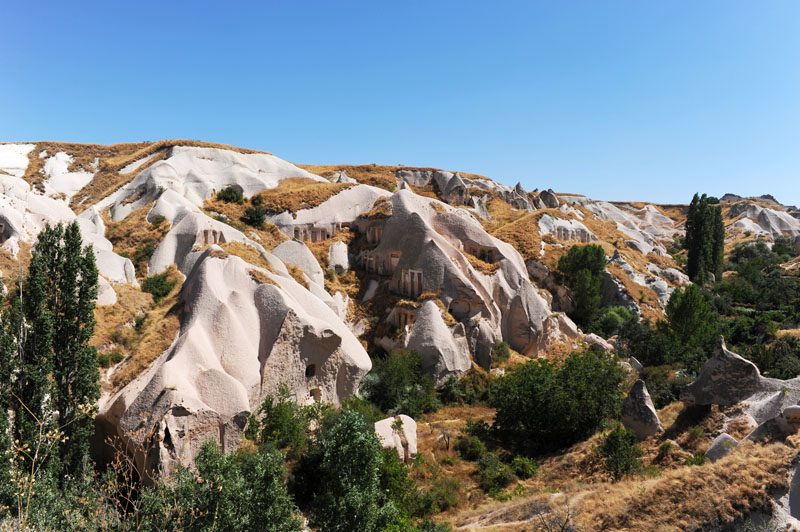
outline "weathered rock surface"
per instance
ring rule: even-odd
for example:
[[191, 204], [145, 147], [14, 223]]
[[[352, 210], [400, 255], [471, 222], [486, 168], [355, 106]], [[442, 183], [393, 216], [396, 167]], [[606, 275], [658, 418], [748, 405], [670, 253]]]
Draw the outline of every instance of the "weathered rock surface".
[[[438, 201], [414, 194], [411, 190], [399, 190], [390, 198], [392, 214], [385, 218], [359, 218], [354, 225], [377, 245], [373, 248], [362, 251], [357, 260], [367, 272], [389, 277], [389, 290], [405, 297], [416, 298], [425, 292], [435, 294], [449, 314], [464, 326], [466, 336], [472, 337], [472, 329], [482, 320], [487, 320], [496, 337], [508, 342], [513, 349], [525, 354], [537, 353], [543, 329], [543, 323], [550, 313], [548, 306], [528, 279], [524, 263], [518, 252], [510, 245], [489, 235], [475, 218], [464, 210], [450, 207]], [[491, 273], [477, 270], [467, 258], [466, 254], [483, 257], [496, 268]]]
[[437, 385], [443, 384], [451, 375], [459, 376], [467, 371], [471, 366], [469, 347], [462, 323], [448, 328], [444, 320], [440, 309], [434, 302], [429, 300], [423, 303], [416, 312], [416, 320], [412, 327], [406, 344], [407, 348], [422, 355], [422, 370], [432, 376]]
[[348, 271], [350, 267], [348, 247], [344, 242], [336, 241], [329, 247], [329, 267], [333, 269], [338, 274], [342, 274]]
[[372, 364], [360, 343], [334, 312], [322, 301], [293, 280], [276, 257], [266, 254], [275, 272], [256, 268], [233, 256], [226, 256], [218, 246], [212, 246], [183, 263], [192, 265], [181, 293], [183, 312], [179, 334], [170, 348], [153, 363], [148, 370], [114, 395], [101, 401], [98, 421], [109, 433], [123, 438], [134, 450], [153, 432], [158, 439], [157, 451], [149, 456], [136, 455], [137, 460], [163, 471], [176, 462], [192, 462], [196, 451], [206, 438], [216, 438], [226, 451], [236, 447], [250, 412], [269, 394], [275, 394], [280, 384], [287, 384], [298, 402], [305, 403], [317, 400], [338, 404], [353, 393]]
[[705, 454], [706, 458], [713, 463], [726, 456], [738, 445], [737, 441], [727, 433], [722, 433], [714, 439]]
[[319, 286], [324, 288], [324, 273], [319, 263], [307, 246], [302, 241], [294, 240], [290, 240], [280, 244], [273, 249], [271, 253], [281, 259], [285, 264], [295, 266], [304, 272], [311, 280]]
[[[375, 431], [384, 449], [395, 449], [401, 461], [405, 463], [411, 463], [417, 455], [417, 426], [415, 421], [410, 416], [401, 415], [384, 419], [379, 421], [374, 424]], [[399, 429], [395, 428], [399, 424]]]
[[644, 439], [659, 433], [663, 432], [663, 429], [645, 384], [643, 380], [637, 380], [634, 384], [622, 405], [621, 418], [622, 424], [628, 429], [633, 431], [639, 439]]
[[114, 221], [123, 219], [134, 210], [152, 203], [165, 191], [172, 190], [193, 205], [200, 206], [217, 192], [229, 186], [239, 187], [245, 196], [250, 196], [266, 189], [275, 188], [281, 179], [292, 177], [303, 177], [320, 181], [324, 180], [288, 162], [266, 153], [244, 154], [225, 149], [177, 146], [168, 149], [166, 158], [157, 162], [140, 173], [130, 182], [103, 203], [111, 204], [111, 214]]

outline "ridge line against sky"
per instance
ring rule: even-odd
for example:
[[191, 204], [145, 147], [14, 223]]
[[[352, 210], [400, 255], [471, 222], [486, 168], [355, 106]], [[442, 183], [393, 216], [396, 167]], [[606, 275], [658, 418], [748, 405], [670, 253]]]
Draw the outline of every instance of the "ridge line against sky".
[[800, 205], [800, 2], [689, 1], [525, 2], [237, 2], [222, 6], [211, 2], [68, 3], [11, 1], [0, 3], [0, 19], [7, 21], [0, 36], [0, 141], [40, 140], [109, 143], [180, 138], [206, 140], [268, 151], [294, 162], [313, 164], [380, 164], [433, 167], [481, 173], [505, 184], [578, 193], [604, 200], [687, 203], [696, 190], [719, 196], [727, 192], [749, 197], [769, 193], [785, 204]]

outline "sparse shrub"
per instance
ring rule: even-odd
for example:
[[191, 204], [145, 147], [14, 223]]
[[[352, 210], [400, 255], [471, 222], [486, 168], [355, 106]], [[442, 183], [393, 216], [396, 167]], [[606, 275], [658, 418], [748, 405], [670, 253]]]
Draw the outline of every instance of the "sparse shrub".
[[137, 332], [141, 332], [142, 329], [144, 325], [146, 318], [146, 314], [140, 314], [136, 316], [134, 324], [134, 328]]
[[263, 207], [247, 207], [245, 210], [244, 216], [241, 218], [244, 223], [251, 226], [259, 229], [264, 227], [266, 219], [266, 212]]
[[659, 447], [658, 453], [656, 459], [657, 461], [661, 461], [668, 457], [674, 447], [673, 443], [670, 441], [664, 441]]
[[479, 469], [479, 486], [486, 492], [492, 494], [496, 494], [514, 480], [514, 474], [510, 467], [502, 462], [496, 454], [492, 453], [487, 453], [478, 461]]
[[631, 431], [624, 428], [621, 424], [617, 424], [603, 439], [598, 453], [605, 459], [605, 464], [607, 469], [617, 481], [626, 475], [635, 473], [641, 470], [642, 465], [639, 459], [643, 454], [643, 452], [637, 443], [635, 434]]
[[517, 456], [511, 461], [511, 467], [515, 475], [521, 479], [526, 479], [535, 475], [538, 469], [538, 464], [533, 460], [527, 457]]
[[243, 193], [241, 189], [234, 186], [230, 186], [223, 189], [217, 193], [217, 199], [224, 202], [229, 203], [234, 203], [241, 204], [244, 202]]
[[153, 296], [154, 302], [158, 303], [160, 301], [169, 294], [176, 285], [177, 281], [171, 278], [168, 271], [163, 273], [154, 275], [146, 278], [141, 284], [142, 290], [149, 293]]
[[452, 466], [456, 463], [453, 457], [449, 455], [444, 455], [441, 459], [441, 463], [448, 466]]
[[250, 202], [253, 206], [258, 207], [260, 207], [263, 203], [263, 197], [260, 195], [256, 195], [252, 197], [251, 196]]
[[698, 426], [693, 426], [688, 429], [687, 433], [689, 441], [695, 441], [701, 439], [705, 435], [705, 431], [702, 427]]
[[163, 223], [167, 220], [166, 219], [163, 215], [156, 215], [151, 222], [154, 227], [158, 227]]
[[510, 354], [510, 349], [509, 344], [501, 340], [497, 340], [492, 347], [492, 362], [497, 364], [501, 363], [505, 361], [509, 358]]
[[686, 464], [688, 465], [699, 466], [704, 464], [706, 460], [705, 452], [701, 451], [698, 451], [691, 456], [686, 458]]
[[461, 482], [456, 478], [447, 476], [442, 478], [437, 478], [433, 483], [427, 495], [428, 501], [426, 501], [429, 513], [439, 513], [457, 506], [461, 498]]
[[468, 404], [472, 405], [488, 401], [490, 385], [492, 381], [492, 376], [484, 371], [471, 368], [468, 372], [460, 377], [451, 376], [445, 383], [439, 391], [439, 397], [442, 402], [446, 404]]
[[149, 261], [153, 254], [157, 246], [155, 239], [148, 239], [143, 242], [135, 249], [133, 257], [133, 263], [140, 264]]
[[485, 444], [478, 437], [467, 435], [462, 435], [456, 440], [454, 448], [461, 458], [465, 460], [475, 461], [485, 454], [486, 450]]

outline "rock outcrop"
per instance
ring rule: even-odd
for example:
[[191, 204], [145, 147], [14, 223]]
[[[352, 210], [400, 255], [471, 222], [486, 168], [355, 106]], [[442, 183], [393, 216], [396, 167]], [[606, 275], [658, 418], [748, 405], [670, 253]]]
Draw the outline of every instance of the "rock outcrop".
[[401, 415], [384, 419], [379, 421], [374, 424], [375, 431], [384, 449], [394, 449], [397, 453], [401, 461], [405, 463], [412, 463], [417, 454], [417, 426], [415, 421], [410, 416]]
[[738, 442], [727, 433], [722, 433], [714, 439], [705, 454], [706, 458], [713, 463], [726, 456], [735, 448], [738, 446]]
[[643, 380], [637, 380], [634, 384], [622, 405], [621, 418], [622, 424], [628, 429], [633, 431], [638, 438], [642, 440], [659, 433], [663, 432], [663, 429], [645, 384]]
[[191, 251], [183, 264], [191, 267], [181, 293], [183, 308], [180, 332], [170, 348], [144, 373], [100, 405], [98, 421], [110, 434], [123, 438], [134, 451], [141, 448], [144, 438], [156, 435], [158, 443], [155, 453], [135, 456], [142, 466], [164, 470], [177, 462], [191, 463], [199, 446], [206, 438], [216, 438], [226, 451], [236, 447], [250, 412], [259, 405], [267, 394], [275, 394], [280, 384], [287, 384], [298, 402], [323, 401], [338, 404], [353, 393], [372, 365], [364, 349], [348, 328], [326, 304], [293, 280], [277, 257], [265, 254], [274, 271], [257, 268], [213, 245], [204, 251]]

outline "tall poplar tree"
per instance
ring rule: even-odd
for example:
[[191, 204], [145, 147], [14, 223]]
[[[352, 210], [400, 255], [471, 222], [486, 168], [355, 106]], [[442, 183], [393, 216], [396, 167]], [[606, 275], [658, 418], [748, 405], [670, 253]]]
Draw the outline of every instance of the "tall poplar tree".
[[722, 274], [725, 231], [721, 208], [716, 200], [705, 195], [700, 196], [695, 194], [689, 206], [686, 224], [686, 235], [685, 244], [688, 251], [687, 272], [692, 281], [701, 283], [705, 282], [711, 273], [718, 280]]
[[88, 441], [93, 432], [93, 423], [90, 412], [99, 397], [99, 374], [96, 349], [88, 344], [94, 333], [95, 321], [94, 314], [98, 274], [93, 252], [89, 246], [83, 247], [78, 222], [73, 222], [64, 228], [60, 225], [46, 228], [35, 251], [43, 260], [46, 266], [46, 281], [50, 294], [47, 300], [47, 307], [53, 319], [54, 329], [52, 344], [53, 403], [58, 413], [58, 423], [66, 437], [60, 444], [61, 476], [62, 481], [68, 475], [74, 479], [83, 478], [90, 470]]
[[0, 506], [11, 506], [13, 502], [13, 496], [10, 472], [10, 462], [12, 454], [12, 433], [8, 413], [12, 405], [12, 383], [16, 373], [14, 355], [16, 348], [15, 336], [9, 332], [9, 312], [3, 312], [0, 318]]

